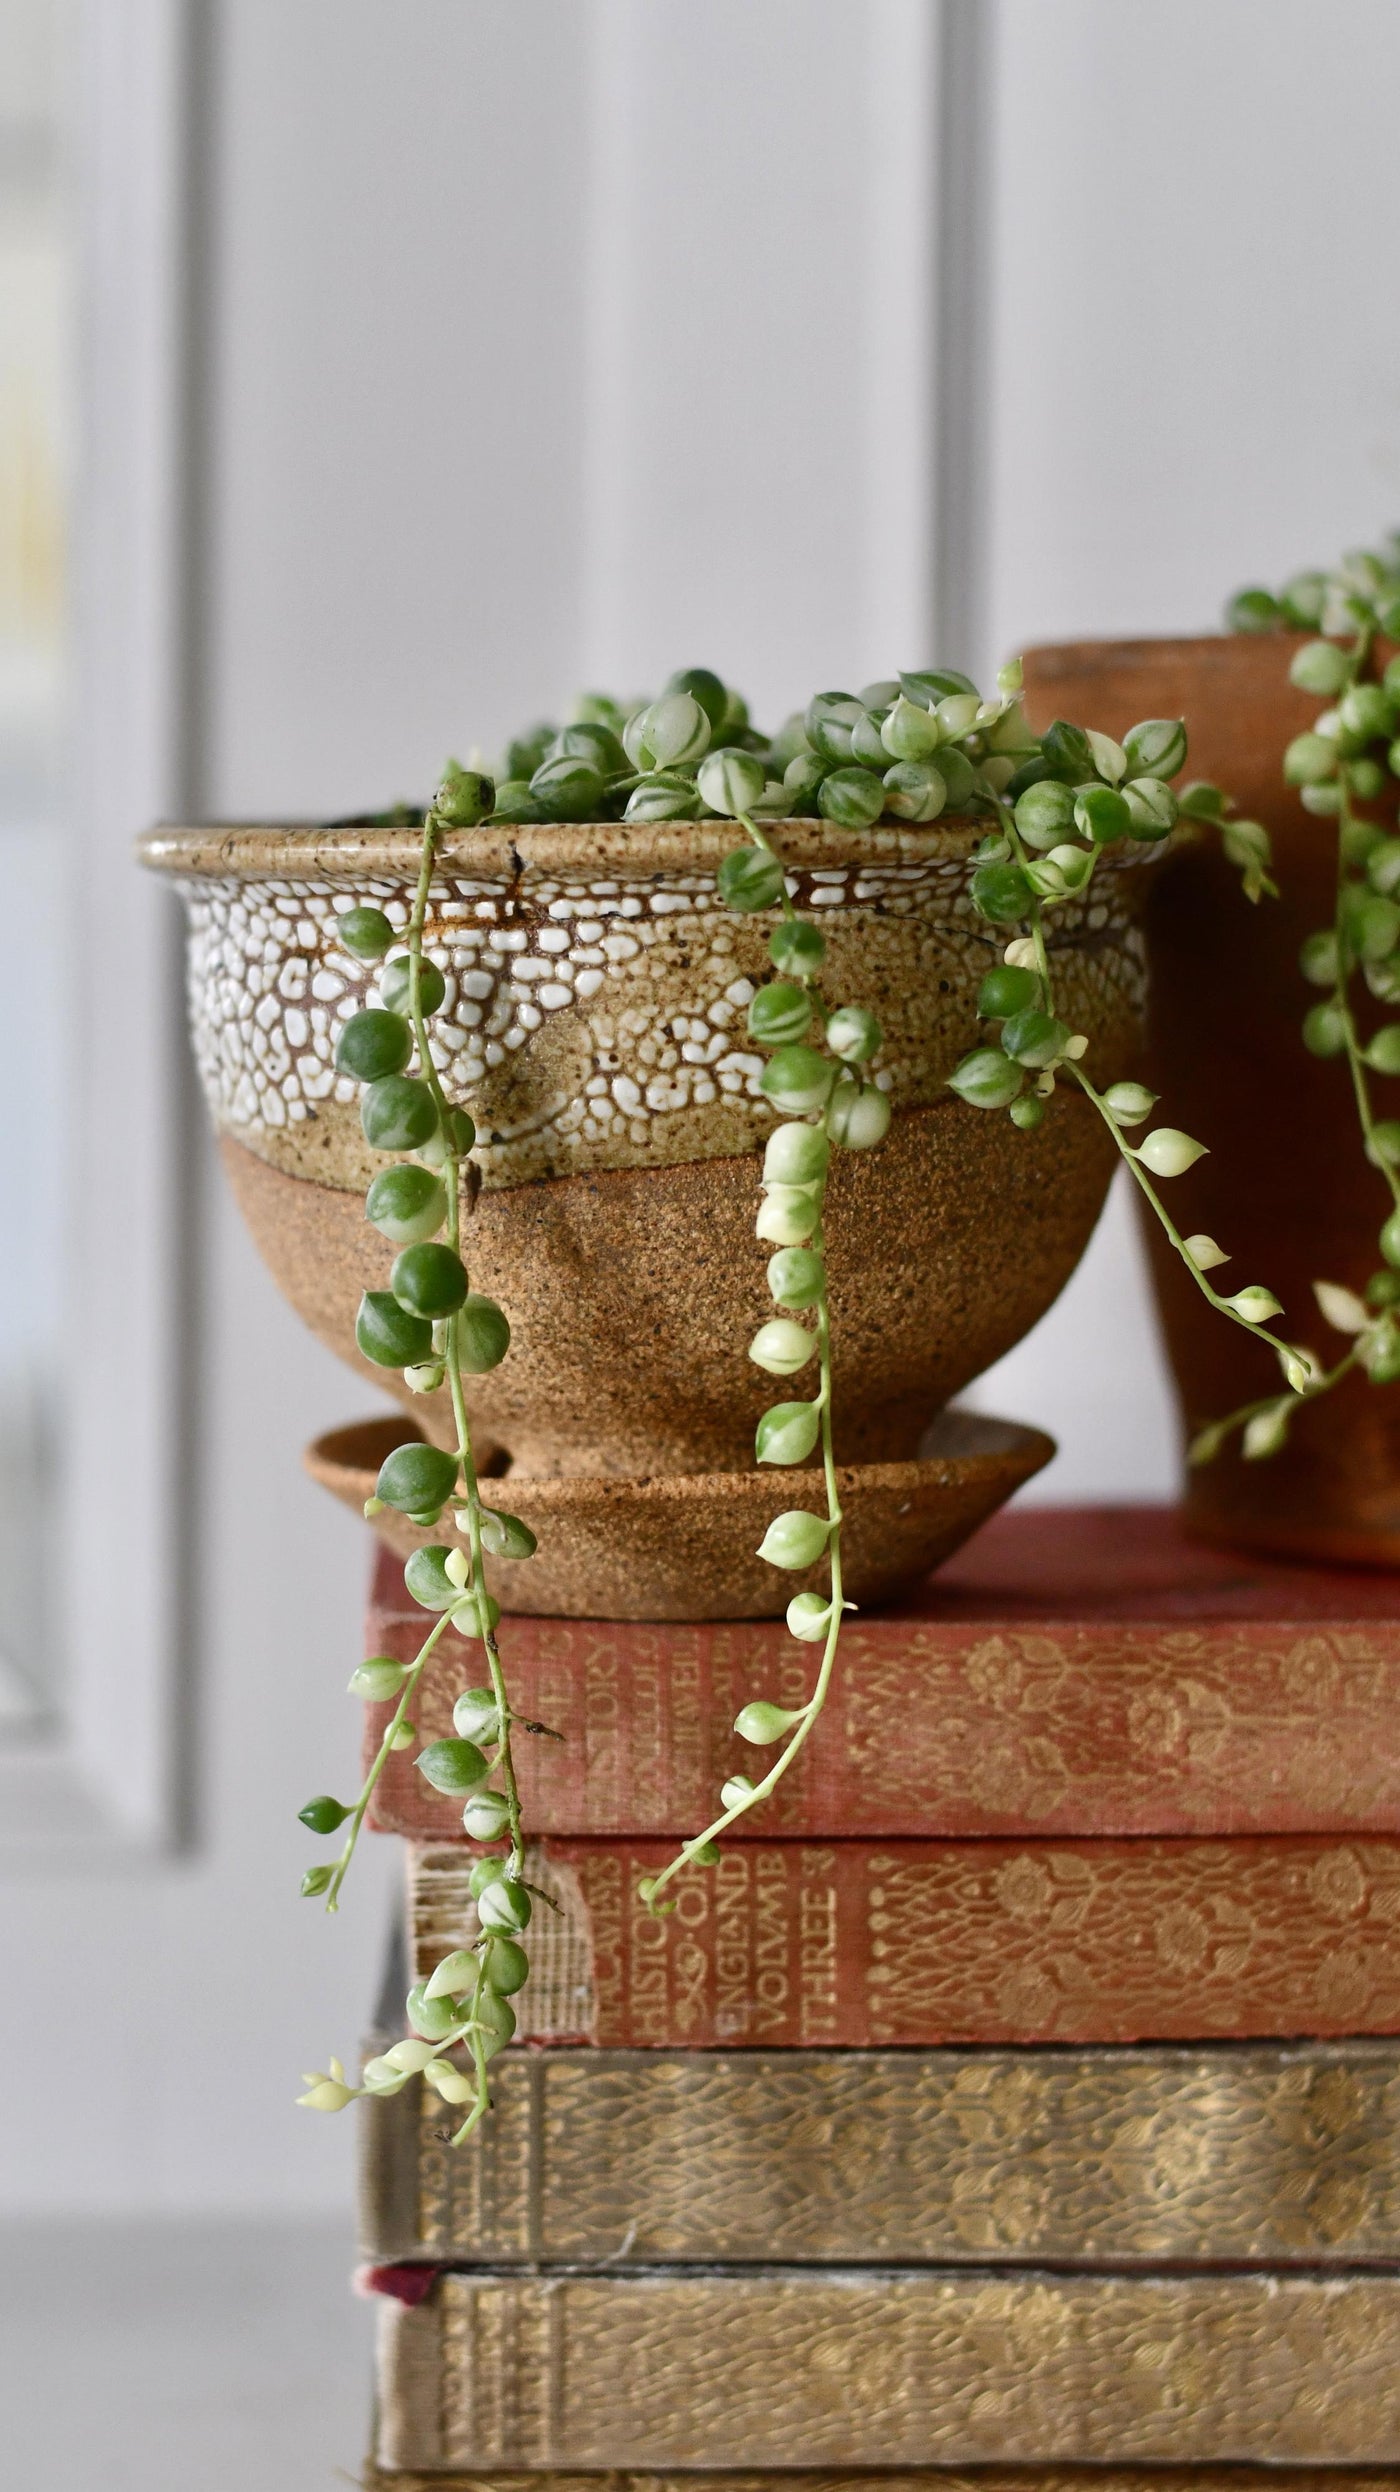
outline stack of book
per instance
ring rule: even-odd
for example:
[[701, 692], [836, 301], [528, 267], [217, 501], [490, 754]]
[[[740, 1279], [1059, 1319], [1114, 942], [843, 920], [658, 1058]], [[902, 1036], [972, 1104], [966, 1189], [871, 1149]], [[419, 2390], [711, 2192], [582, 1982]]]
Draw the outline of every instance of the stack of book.
[[[989, 2469], [1094, 2467], [1105, 2486], [1166, 2466], [1213, 2484], [1224, 2467], [1379, 2471], [1400, 2465], [1400, 2043], [1400, 1880], [1400, 1583], [1241, 1561], [1190, 1547], [1166, 1511], [1037, 1512], [1000, 1517], [909, 1606], [849, 1622], [830, 1710], [774, 1801], [712, 1869], [687, 1872], [669, 1918], [650, 1917], [636, 1886], [712, 1813], [717, 1786], [752, 1756], [727, 1728], [748, 1697], [797, 1695], [809, 1656], [772, 1623], [683, 1627], [507, 1620], [514, 1701], [565, 1736], [527, 1743], [522, 1781], [536, 1846], [529, 1872], [558, 1908], [537, 1913], [517, 2043], [496, 2063], [498, 2108], [461, 2152], [439, 2099], [417, 2086], [364, 2106], [363, 2251], [383, 2300], [375, 2482], [533, 2482], [625, 2472], [639, 2492], [693, 2472], [717, 2489], [778, 2475], [854, 2485]], [[408, 1839], [406, 1951], [418, 1975], [474, 1932], [469, 1846], [407, 1755], [385, 1771], [376, 1823]], [[409, 1657], [420, 1624], [390, 1559], [376, 1577], [370, 1648]], [[445, 1734], [464, 1656], [441, 1647], [419, 1692], [422, 1736]]]

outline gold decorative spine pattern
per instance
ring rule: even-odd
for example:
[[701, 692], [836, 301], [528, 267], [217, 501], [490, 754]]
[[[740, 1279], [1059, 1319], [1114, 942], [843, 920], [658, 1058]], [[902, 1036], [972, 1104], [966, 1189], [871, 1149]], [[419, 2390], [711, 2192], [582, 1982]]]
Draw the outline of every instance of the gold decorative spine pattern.
[[[1400, 1831], [1400, 1749], [1390, 1731], [1400, 1709], [1400, 1620], [1373, 1619], [1354, 1627], [1238, 1620], [986, 1628], [930, 1617], [853, 1616], [843, 1630], [843, 1670], [828, 1702], [822, 1743], [810, 1743], [764, 1809], [769, 1834], [1048, 1836]], [[524, 1704], [565, 1735], [530, 1754], [531, 1823], [545, 1831], [638, 1835], [703, 1821], [718, 1786], [751, 1759], [730, 1725], [759, 1678], [785, 1707], [803, 1701], [811, 1668], [780, 1620], [654, 1625], [552, 1618], [516, 1624], [511, 1641]], [[379, 1798], [383, 1824], [411, 1836], [456, 1838], [459, 1812], [424, 1784], [407, 1752], [391, 1760]], [[426, 1666], [415, 1715], [425, 1740], [449, 1735], [462, 1655], [450, 1641]], [[422, 1613], [407, 1613], [400, 1578], [394, 1607], [375, 1610], [375, 1632], [407, 1647]], [[881, 1724], [898, 1715], [900, 1741], [882, 1739]]]
[[359, 2480], [365, 2492], [1400, 2492], [1400, 2473], [1389, 2469], [1296, 2467], [1281, 2477], [1278, 2469], [1212, 2464], [1174, 2468], [1096, 2467], [1091, 2469], [1038, 2466], [843, 2471], [784, 2470], [779, 2477], [766, 2473], [705, 2470], [704, 2474], [624, 2470], [461, 2473], [387, 2472], [370, 2463]]
[[[555, 1880], [563, 1911], [536, 1922], [535, 1977], [521, 1996], [521, 2039], [594, 2040], [606, 2047], [997, 2045], [1260, 2040], [1400, 2032], [1400, 1841], [1239, 1837], [1211, 1843], [1185, 1840], [733, 1843], [716, 1870], [690, 1869], [676, 1881], [677, 1914], [658, 1922], [639, 1899], [638, 1883], [671, 1857], [667, 1842], [548, 1840], [540, 1849], [539, 1883]], [[475, 1930], [467, 1846], [409, 1849], [410, 1957], [420, 1974]]]
[[1358, 2042], [1339, 2045], [993, 2051], [661, 2053], [578, 2049], [508, 2054], [495, 2065], [496, 2110], [469, 2153], [452, 2153], [443, 2104], [425, 2087], [367, 2104], [363, 2254], [373, 2261], [656, 2263], [858, 2261], [970, 2263], [986, 2259], [1100, 2267], [1230, 2263], [1400, 2263], [1400, 2045]]
[[410, 2469], [558, 2468], [875, 2467], [999, 2464], [1397, 2464], [1400, 2451], [1400, 2278], [1218, 2274], [1153, 2278], [829, 2270], [603, 2277], [562, 2274], [543, 2280], [446, 2274], [419, 2308], [382, 2305], [379, 2463]]

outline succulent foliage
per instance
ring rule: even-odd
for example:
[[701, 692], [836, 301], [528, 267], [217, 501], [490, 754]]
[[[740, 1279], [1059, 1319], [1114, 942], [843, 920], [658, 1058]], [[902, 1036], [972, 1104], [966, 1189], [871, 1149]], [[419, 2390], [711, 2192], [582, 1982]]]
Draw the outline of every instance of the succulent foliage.
[[[1400, 539], [1397, 532], [1380, 551], [1351, 553], [1333, 571], [1298, 574], [1277, 593], [1250, 587], [1232, 599], [1226, 621], [1237, 632], [1309, 634], [1288, 661], [1289, 680], [1324, 704], [1311, 728], [1294, 737], [1281, 756], [1283, 778], [1321, 828], [1335, 826], [1336, 898], [1332, 922], [1308, 935], [1301, 948], [1299, 969], [1315, 995], [1300, 1024], [1303, 1044], [1318, 1058], [1335, 1058], [1348, 1080], [1365, 1156], [1376, 1171], [1378, 1196], [1390, 1200], [1378, 1230], [1378, 1261], [1361, 1294], [1334, 1281], [1313, 1282], [1323, 1320], [1349, 1340], [1344, 1354], [1330, 1364], [1313, 1354], [1305, 1398], [1315, 1399], [1358, 1371], [1378, 1386], [1400, 1380], [1400, 1121], [1377, 1113], [1373, 1078], [1400, 1074], [1400, 1019], [1377, 1022], [1376, 1008], [1400, 1007], [1400, 850], [1396, 803], [1400, 764]], [[1265, 1458], [1285, 1444], [1295, 1408], [1291, 1394], [1254, 1400], [1199, 1431], [1190, 1452], [1195, 1462], [1210, 1459], [1236, 1434], [1247, 1459]]]

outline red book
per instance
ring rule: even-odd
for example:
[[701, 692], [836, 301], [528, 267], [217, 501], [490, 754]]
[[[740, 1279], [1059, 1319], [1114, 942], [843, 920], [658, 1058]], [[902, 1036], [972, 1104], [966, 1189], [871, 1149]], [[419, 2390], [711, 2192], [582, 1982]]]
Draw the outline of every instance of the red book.
[[[1238, 1837], [1223, 1841], [729, 1842], [716, 1869], [689, 1869], [674, 1885], [675, 1912], [656, 1919], [637, 1898], [637, 1883], [671, 1856], [660, 1840], [551, 1840], [537, 1848], [528, 1872], [558, 1906], [536, 1905], [529, 1937], [532, 1977], [515, 2001], [521, 2039], [592, 2041], [604, 2047], [1001, 2044], [1386, 2034], [1400, 2032], [1400, 1840]], [[419, 1979], [476, 1928], [466, 1885], [474, 1851], [464, 1843], [409, 1851], [409, 1952]]]
[[[1306, 1834], [1339, 1831], [1400, 1835], [1400, 1576], [1285, 1566], [1192, 1544], [1171, 1509], [1025, 1509], [997, 1517], [907, 1605], [848, 1619], [828, 1711], [751, 1833], [769, 1838]], [[731, 1732], [738, 1707], [756, 1695], [797, 1702], [810, 1687], [815, 1657], [777, 1622], [655, 1625], [506, 1617], [500, 1635], [515, 1708], [563, 1733], [562, 1741], [518, 1737], [518, 1768], [530, 1831], [547, 1835], [686, 1835], [707, 1823], [729, 1773], [754, 1770], [756, 1753]], [[387, 1762], [370, 1823], [420, 1839], [460, 1835], [460, 1807], [429, 1788], [407, 1750]], [[413, 1712], [424, 1742], [448, 1734], [455, 1694], [484, 1675], [480, 1648], [447, 1636], [426, 1669]], [[377, 1566], [367, 1648], [410, 1659], [425, 1634], [426, 1618], [405, 1596], [399, 1564], [385, 1551]], [[369, 1708], [368, 1754], [377, 1749], [388, 1708]]]

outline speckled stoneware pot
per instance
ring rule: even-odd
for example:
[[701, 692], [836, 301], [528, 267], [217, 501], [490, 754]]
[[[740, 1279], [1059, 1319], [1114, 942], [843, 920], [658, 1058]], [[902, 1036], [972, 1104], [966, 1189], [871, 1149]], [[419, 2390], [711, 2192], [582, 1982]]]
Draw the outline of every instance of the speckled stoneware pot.
[[[513, 1326], [509, 1358], [472, 1387], [473, 1416], [527, 1476], [716, 1472], [750, 1467], [755, 1419], [774, 1391], [744, 1353], [770, 1308], [754, 1227], [760, 1142], [772, 1123], [744, 1010], [767, 970], [767, 921], [736, 916], [718, 900], [714, 872], [737, 836], [730, 823], [645, 825], [484, 826], [443, 839], [432, 889], [425, 949], [447, 981], [432, 1040], [447, 1095], [471, 1108], [481, 1136], [482, 1191], [464, 1241], [474, 1286], [499, 1299]], [[1060, 1094], [1033, 1135], [962, 1105], [945, 1090], [947, 1073], [977, 1037], [974, 991], [1001, 943], [970, 906], [971, 855], [983, 826], [953, 821], [848, 832], [817, 822], [782, 825], [796, 907], [827, 935], [831, 998], [869, 1004], [886, 1032], [875, 1074], [897, 1111], [885, 1145], [835, 1161], [827, 1218], [843, 1460], [910, 1460], [933, 1412], [1022, 1336], [1056, 1296], [1088, 1241], [1110, 1175], [1111, 1147], [1083, 1101]], [[337, 912], [364, 901], [407, 924], [420, 837], [411, 829], [218, 827], [154, 832], [141, 844], [144, 862], [175, 877], [189, 907], [189, 996], [198, 1064], [235, 1192], [276, 1281], [321, 1338], [382, 1387], [399, 1379], [360, 1360], [352, 1330], [361, 1290], [384, 1285], [390, 1250], [363, 1218], [362, 1193], [377, 1163], [361, 1138], [357, 1086], [332, 1066], [340, 1024], [377, 994], [377, 974], [337, 945]], [[1103, 1080], [1127, 1070], [1140, 1044], [1145, 975], [1135, 916], [1145, 876], [1142, 851], [1106, 858], [1088, 896], [1053, 917], [1060, 1011], [1090, 1038], [1089, 1064]], [[421, 1423], [446, 1439], [449, 1414], [401, 1391]]]

